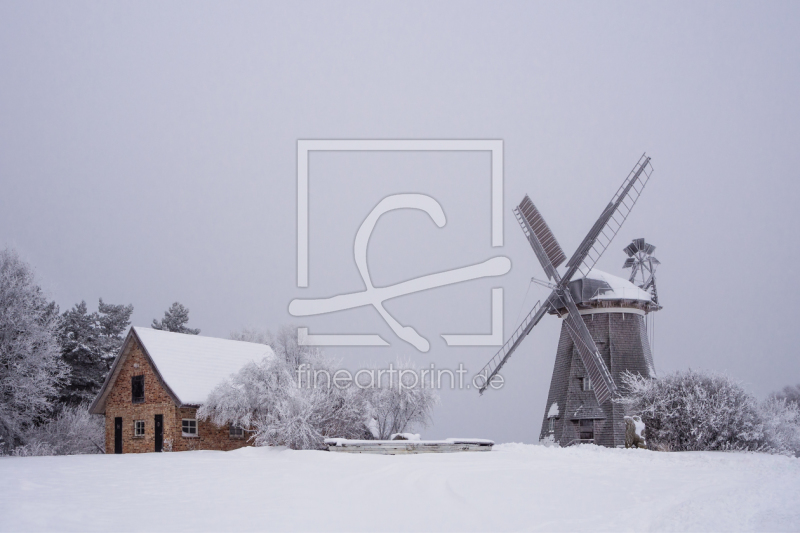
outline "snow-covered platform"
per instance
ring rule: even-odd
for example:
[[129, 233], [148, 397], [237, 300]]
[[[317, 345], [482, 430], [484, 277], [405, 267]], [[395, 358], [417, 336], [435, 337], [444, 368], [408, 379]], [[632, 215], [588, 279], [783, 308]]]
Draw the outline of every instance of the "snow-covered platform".
[[430, 453], [477, 452], [491, 451], [494, 444], [492, 440], [468, 438], [450, 438], [442, 440], [421, 440], [417, 439], [389, 440], [355, 440], [336, 438], [325, 439], [328, 450], [334, 452], [380, 454], [388, 455]]

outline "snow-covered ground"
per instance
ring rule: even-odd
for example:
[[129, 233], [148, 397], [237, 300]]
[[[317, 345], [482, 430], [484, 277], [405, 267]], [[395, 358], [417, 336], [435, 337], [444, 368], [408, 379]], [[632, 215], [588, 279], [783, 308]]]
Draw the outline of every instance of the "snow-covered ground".
[[341, 531], [493, 531], [516, 530], [557, 531], [735, 531], [800, 531], [800, 459], [758, 454], [698, 452], [663, 453], [582, 446], [562, 449], [516, 444], [497, 445], [493, 452], [392, 456], [341, 454], [268, 448], [247, 448], [225, 453], [207, 451], [136, 455], [0, 458], [0, 530], [5, 531]]

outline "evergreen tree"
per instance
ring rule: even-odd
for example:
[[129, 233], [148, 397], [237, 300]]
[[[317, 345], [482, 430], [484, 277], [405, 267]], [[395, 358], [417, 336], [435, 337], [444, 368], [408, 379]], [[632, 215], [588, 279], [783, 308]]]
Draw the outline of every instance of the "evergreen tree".
[[89, 313], [85, 301], [81, 302], [63, 314], [60, 339], [62, 350], [62, 358], [71, 368], [70, 380], [60, 390], [60, 402], [71, 405], [77, 405], [83, 402], [93, 400], [103, 383], [112, 363], [124, 341], [123, 334], [130, 324], [130, 317], [133, 311], [133, 306], [105, 304], [100, 298], [98, 312]]
[[200, 333], [200, 329], [196, 329], [185, 327], [189, 320], [189, 309], [178, 302], [174, 302], [171, 306], [165, 313], [164, 317], [161, 321], [154, 319], [152, 323], [152, 328], [155, 329], [173, 332], [196, 335]]
[[128, 329], [130, 325], [130, 318], [133, 312], [133, 305], [117, 305], [104, 303], [101, 297], [98, 307], [98, 317], [96, 322], [96, 326], [98, 331], [102, 353], [102, 358], [108, 371], [122, 346], [124, 339], [124, 334]]

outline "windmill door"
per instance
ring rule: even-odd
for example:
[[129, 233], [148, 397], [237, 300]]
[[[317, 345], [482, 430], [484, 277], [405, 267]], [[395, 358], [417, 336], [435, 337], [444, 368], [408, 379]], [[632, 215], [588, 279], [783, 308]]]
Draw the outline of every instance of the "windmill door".
[[580, 440], [587, 440], [594, 439], [594, 420], [590, 419], [581, 419], [580, 422]]
[[155, 417], [154, 428], [155, 426], [155, 452], [161, 452], [163, 445], [163, 414], [156, 414]]
[[116, 417], [114, 424], [114, 454], [122, 454], [122, 417]]

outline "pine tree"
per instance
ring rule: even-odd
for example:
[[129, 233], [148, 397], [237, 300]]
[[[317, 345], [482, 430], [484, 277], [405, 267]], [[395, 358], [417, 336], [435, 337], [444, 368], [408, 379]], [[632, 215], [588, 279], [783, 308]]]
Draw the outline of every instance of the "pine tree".
[[200, 329], [196, 329], [185, 327], [189, 320], [189, 309], [178, 302], [174, 302], [165, 313], [164, 317], [161, 321], [154, 319], [152, 323], [152, 328], [155, 329], [173, 332], [196, 335], [200, 333]]
[[122, 345], [124, 339], [122, 335], [130, 324], [130, 317], [133, 311], [133, 306], [105, 304], [101, 298], [97, 312], [89, 313], [84, 300], [62, 315], [60, 338], [63, 359], [71, 368], [70, 380], [61, 388], [59, 400], [63, 403], [75, 406], [83, 402], [92, 401], [102, 385], [113, 361]]
[[106, 304], [100, 297], [98, 308], [98, 314], [96, 325], [99, 335], [100, 345], [102, 353], [102, 357], [107, 372], [121, 348], [124, 341], [124, 334], [130, 326], [130, 318], [134, 310], [133, 305], [122, 305]]
[[98, 383], [104, 374], [103, 367], [97, 347], [97, 341], [95, 328], [96, 314], [88, 312], [86, 302], [82, 301], [63, 314], [60, 336], [62, 359], [71, 369], [69, 379], [60, 390], [59, 398], [60, 402], [75, 405], [87, 400], [91, 400], [99, 387]]

